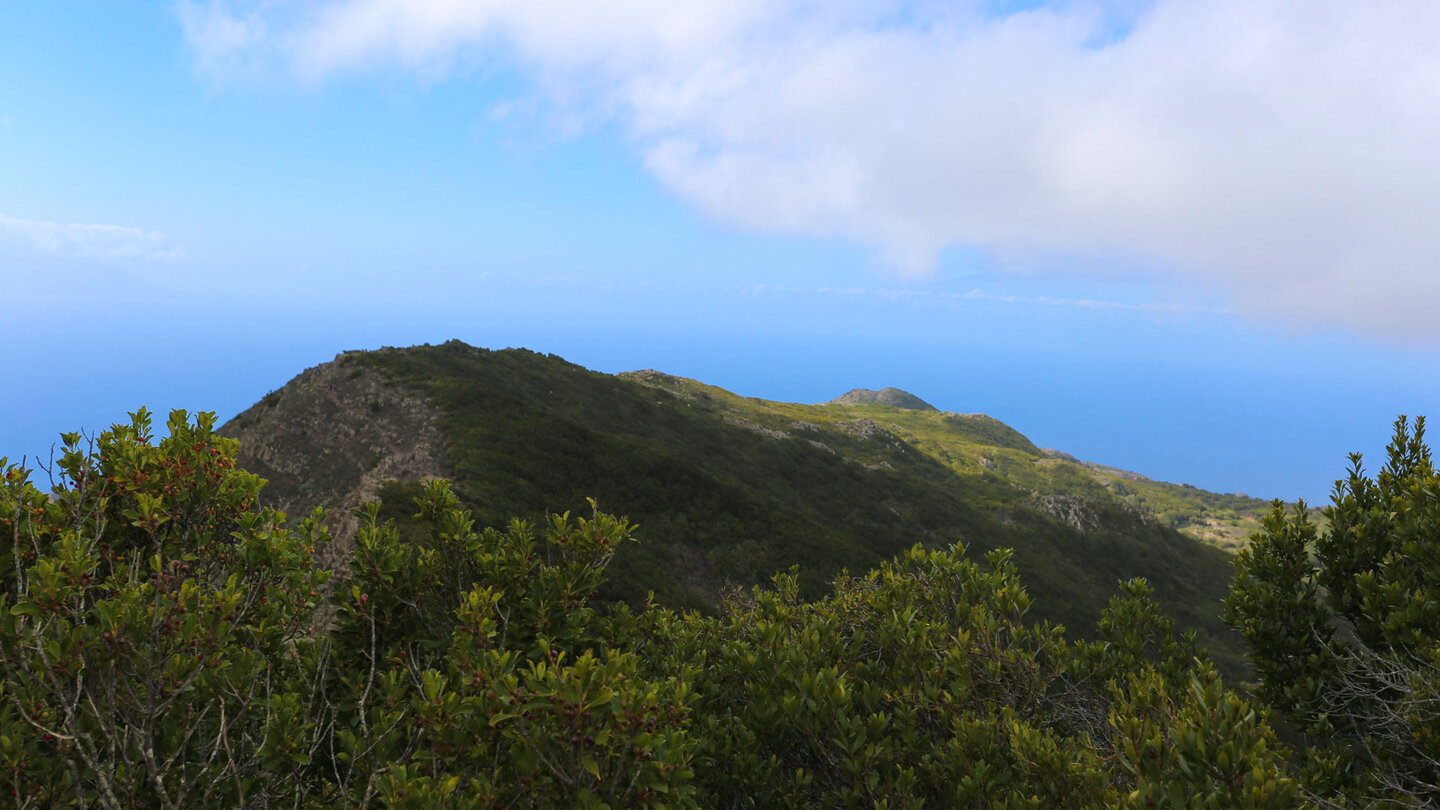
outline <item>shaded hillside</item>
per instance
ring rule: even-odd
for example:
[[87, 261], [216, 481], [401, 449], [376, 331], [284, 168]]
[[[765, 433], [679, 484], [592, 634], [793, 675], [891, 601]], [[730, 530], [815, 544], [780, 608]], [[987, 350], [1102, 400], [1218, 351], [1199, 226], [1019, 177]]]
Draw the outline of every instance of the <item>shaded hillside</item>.
[[[713, 605], [724, 588], [765, 581], [774, 572], [799, 564], [803, 588], [818, 595], [839, 570], [864, 571], [916, 543], [939, 546], [963, 542], [973, 555], [994, 547], [1012, 547], [1039, 617], [1078, 627], [1091, 626], [1120, 579], [1143, 575], [1179, 621], [1199, 631], [1228, 665], [1237, 659], [1216, 613], [1230, 577], [1230, 556], [1186, 537], [1118, 497], [1082, 465], [1047, 455], [999, 420], [876, 404], [795, 405], [746, 399], [717, 388], [652, 371], [610, 376], [524, 350], [488, 351], [453, 342], [444, 345], [348, 354], [307, 373], [228, 424], [224, 431], [241, 439], [241, 460], [273, 480], [272, 491], [293, 510], [306, 503], [307, 474], [329, 482], [309, 502], [349, 503], [371, 481], [393, 469], [399, 482], [378, 488], [388, 514], [404, 527], [419, 485], [406, 482], [437, 473], [432, 467], [409, 474], [386, 457], [386, 440], [409, 418], [435, 427], [441, 467], [481, 525], [501, 525], [514, 515], [535, 519], [550, 511], [588, 509], [586, 497], [639, 523], [642, 543], [616, 558], [607, 596], [635, 601], [649, 591], [673, 606]], [[325, 462], [277, 464], [277, 447], [343, 461], [338, 473]]]

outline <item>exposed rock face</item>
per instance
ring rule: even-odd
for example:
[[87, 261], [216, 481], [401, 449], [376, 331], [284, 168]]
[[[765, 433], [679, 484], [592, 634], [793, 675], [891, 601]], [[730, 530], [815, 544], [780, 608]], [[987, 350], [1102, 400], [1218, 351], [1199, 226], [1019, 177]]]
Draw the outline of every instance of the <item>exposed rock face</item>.
[[292, 514], [304, 505], [318, 504], [329, 510], [327, 522], [336, 540], [328, 549], [317, 550], [324, 565], [342, 571], [351, 551], [358, 520], [350, 511], [376, 498], [380, 483], [387, 480], [424, 480], [445, 476], [438, 411], [421, 395], [385, 381], [377, 372], [340, 354], [335, 361], [309, 369], [221, 427], [220, 433], [240, 440], [239, 464], [270, 481], [262, 493], [262, 503]]
[[621, 372], [615, 375], [620, 378], [632, 381], [640, 384], [663, 389], [674, 395], [683, 399], [695, 399], [695, 394], [686, 388], [687, 379], [650, 369]]
[[876, 438], [887, 440], [892, 438], [891, 432], [870, 419], [857, 419], [844, 422], [836, 423], [835, 427], [841, 431], [858, 439], [866, 440]]
[[1107, 505], [1090, 498], [1075, 495], [1052, 494], [1039, 496], [1031, 503], [1041, 512], [1059, 521], [1084, 534], [1092, 532], [1104, 523], [1102, 513], [1107, 507], [1112, 511], [1118, 509], [1132, 516], [1141, 523], [1154, 523], [1154, 517], [1148, 513], [1123, 503]]
[[1044, 495], [1036, 499], [1036, 504], [1040, 511], [1068, 525], [1081, 533], [1087, 533], [1096, 527], [1098, 521], [1094, 506], [1089, 499], [1068, 495]]
[[938, 409], [916, 396], [895, 387], [888, 387], [877, 391], [860, 388], [854, 389], [826, 404], [865, 405], [884, 405], [904, 409], [933, 411]]
[[789, 434], [783, 431], [770, 428], [737, 418], [728, 416], [723, 419], [729, 424], [759, 433], [772, 439], [779, 440], [789, 438]]

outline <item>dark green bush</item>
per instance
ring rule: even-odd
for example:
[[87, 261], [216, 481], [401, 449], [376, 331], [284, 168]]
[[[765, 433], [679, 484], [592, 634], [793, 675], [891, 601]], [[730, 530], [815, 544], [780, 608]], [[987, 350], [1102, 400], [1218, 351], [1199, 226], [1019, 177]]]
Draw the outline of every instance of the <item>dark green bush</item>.
[[717, 615], [590, 605], [612, 559], [633, 538], [629, 522], [598, 512], [480, 531], [444, 481], [418, 490], [409, 540], [367, 506], [346, 575], [326, 610], [320, 603], [328, 575], [313, 564], [314, 544], [327, 541], [316, 513], [288, 529], [281, 514], [253, 510], [261, 480], [233, 467], [234, 443], [211, 434], [213, 417], [172, 414], [168, 438], [154, 442], [144, 412], [85, 447], [71, 435], [53, 492], [37, 490], [23, 470], [7, 466], [0, 496], [0, 660], [0, 788], [14, 806], [187, 807], [1103, 807], [1120, 806], [1291, 807], [1301, 803], [1263, 712], [1224, 688], [1214, 670], [1160, 612], [1143, 582], [1125, 582], [1089, 642], [1068, 642], [1061, 628], [1027, 620], [1030, 600], [1006, 551], [972, 562], [959, 547], [912, 550], [862, 577], [840, 577], [826, 596], [807, 600], [793, 571], [764, 588], [732, 593]]

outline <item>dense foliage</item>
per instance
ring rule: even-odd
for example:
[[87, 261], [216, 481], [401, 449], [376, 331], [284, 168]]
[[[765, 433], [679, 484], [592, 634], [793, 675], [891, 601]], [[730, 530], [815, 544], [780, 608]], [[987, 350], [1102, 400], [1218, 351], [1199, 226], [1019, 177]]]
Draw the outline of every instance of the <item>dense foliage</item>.
[[1301, 504], [1289, 515], [1278, 505], [1249, 549], [1240, 555], [1235, 582], [1227, 604], [1228, 618], [1243, 632], [1259, 682], [1257, 694], [1304, 733], [1311, 781], [1329, 801], [1361, 807], [1392, 803], [1407, 806], [1440, 806], [1440, 481], [1424, 438], [1424, 418], [1411, 425], [1403, 416], [1397, 421], [1386, 464], [1374, 479], [1365, 476], [1359, 454], [1352, 455], [1349, 475], [1337, 483], [1332, 505], [1325, 510], [1327, 528], [1320, 533]]
[[419, 534], [407, 543], [369, 507], [348, 570], [332, 581], [314, 565], [314, 546], [327, 540], [315, 514], [288, 529], [281, 515], [253, 508], [261, 481], [233, 466], [234, 443], [211, 434], [211, 416], [171, 415], [168, 437], [155, 441], [144, 412], [87, 445], [69, 435], [52, 490], [43, 493], [19, 468], [6, 467], [0, 503], [0, 661], [0, 788], [13, 806], [190, 807], [280, 806], [467, 807], [1106, 807], [1110, 806], [1293, 807], [1302, 801], [1262, 711], [1225, 687], [1189, 637], [1178, 637], [1141, 582], [1126, 582], [1088, 641], [1070, 642], [1059, 627], [1027, 620], [1029, 599], [1004, 551], [973, 562], [958, 547], [910, 550], [864, 577], [841, 577], [826, 597], [804, 600], [794, 574], [731, 596], [718, 616], [620, 605], [602, 616], [589, 604], [611, 560], [630, 542], [633, 526], [601, 512], [479, 530], [445, 482], [432, 483], [417, 497]]
[[310, 647], [310, 619], [327, 575], [310, 564], [318, 524], [310, 519], [289, 530], [278, 515], [251, 509], [263, 482], [233, 465], [234, 445], [211, 437], [213, 416], [202, 414], [191, 424], [182, 411], [171, 415], [168, 438], [154, 443], [147, 414], [141, 410], [130, 425], [118, 425], [85, 449], [78, 434], [65, 435], [63, 453], [52, 471], [59, 479], [48, 494], [29, 484], [27, 470], [5, 466], [0, 526], [6, 536], [0, 555], [0, 777], [9, 799], [19, 806], [189, 807], [239, 805], [273, 779], [294, 781], [305, 765], [290, 747], [291, 725], [316, 708], [302, 654]]

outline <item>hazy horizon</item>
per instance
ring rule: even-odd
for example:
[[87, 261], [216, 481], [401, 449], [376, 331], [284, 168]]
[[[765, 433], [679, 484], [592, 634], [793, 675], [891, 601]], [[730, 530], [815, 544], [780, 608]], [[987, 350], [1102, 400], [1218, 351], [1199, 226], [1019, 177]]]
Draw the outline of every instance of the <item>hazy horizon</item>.
[[1416, 1], [1369, 7], [1326, 0], [1301, 6], [1268, 0], [809, 4], [777, 0], [573, 4], [331, 0], [303, 5], [184, 0], [112, 7], [65, 1], [0, 9], [0, 304], [14, 341], [0, 359], [7, 394], [0, 457], [43, 456], [62, 430], [100, 430], [141, 406], [237, 413], [303, 370], [344, 351], [459, 339], [488, 348], [523, 346], [609, 373], [650, 367], [770, 400], [822, 402], [857, 387], [901, 387], [945, 410], [990, 413], [1044, 446], [1181, 484], [1323, 503], [1355, 450], [1376, 470], [1395, 415], [1438, 413], [1440, 235], [1427, 220], [1440, 193], [1438, 7]]

